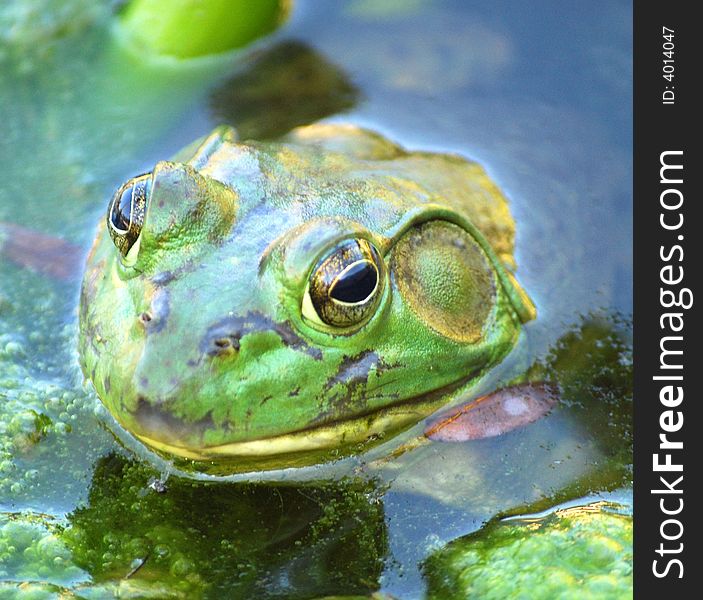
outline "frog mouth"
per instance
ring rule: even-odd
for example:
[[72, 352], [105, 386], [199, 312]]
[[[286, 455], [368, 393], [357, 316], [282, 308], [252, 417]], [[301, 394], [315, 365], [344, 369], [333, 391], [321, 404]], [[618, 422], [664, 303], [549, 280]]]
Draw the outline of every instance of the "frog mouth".
[[314, 454], [382, 439], [386, 434], [398, 432], [411, 426], [431, 414], [437, 407], [437, 402], [423, 397], [423, 401], [388, 407], [375, 412], [329, 424], [321, 425], [275, 436], [194, 448], [190, 446], [163, 441], [148, 435], [133, 432], [133, 435], [143, 443], [157, 451], [189, 460], [206, 461], [229, 459], [240, 459], [250, 461], [254, 459], [273, 459], [286, 456], [299, 456], [303, 454]]
[[[278, 435], [220, 444], [196, 446], [183, 442], [187, 432], [182, 429], [183, 422], [176, 422], [172, 416], [151, 409], [143, 402], [138, 412], [139, 430], [125, 427], [143, 444], [164, 455], [211, 465], [227, 465], [224, 472], [243, 472], [303, 466], [334, 460], [358, 452], [389, 439], [418, 423], [449, 402], [459, 393], [463, 398], [468, 384], [480, 376], [482, 369], [477, 368], [459, 380], [438, 389], [400, 400], [395, 403], [333, 422], [321, 423]], [[201, 431], [215, 426], [209, 417], [199, 423]], [[170, 436], [157, 435], [168, 431]], [[163, 437], [172, 437], [168, 442]]]

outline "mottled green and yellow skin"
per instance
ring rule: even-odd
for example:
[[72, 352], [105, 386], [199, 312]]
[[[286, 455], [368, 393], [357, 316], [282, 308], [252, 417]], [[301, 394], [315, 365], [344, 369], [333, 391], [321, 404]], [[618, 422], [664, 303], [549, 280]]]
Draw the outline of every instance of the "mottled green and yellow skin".
[[[80, 298], [80, 352], [83, 369], [105, 405], [121, 425], [148, 445], [168, 454], [204, 461], [218, 461], [233, 472], [319, 463], [409, 427], [446, 401], [446, 392], [474, 381], [499, 362], [515, 344], [522, 323], [534, 317], [534, 308], [511, 274], [514, 226], [506, 201], [479, 165], [453, 155], [405, 151], [379, 135], [352, 126], [314, 125], [297, 129], [277, 143], [237, 142], [232, 130], [221, 129], [154, 168], [139, 242], [125, 261], [102, 224], [88, 261]], [[308, 291], [320, 262], [348, 240], [362, 240], [361, 249], [375, 247], [380, 261], [372, 313], [354, 326], [332, 327], [315, 318]]]

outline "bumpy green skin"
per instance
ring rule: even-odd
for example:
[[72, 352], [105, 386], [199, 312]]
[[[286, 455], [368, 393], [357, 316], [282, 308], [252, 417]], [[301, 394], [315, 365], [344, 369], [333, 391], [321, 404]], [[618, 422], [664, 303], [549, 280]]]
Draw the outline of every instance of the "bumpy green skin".
[[431, 599], [472, 598], [498, 599], [519, 598], [543, 599], [568, 598], [619, 599], [632, 598], [633, 549], [632, 544], [632, 517], [602, 512], [577, 512], [560, 516], [551, 516], [544, 522], [528, 526], [500, 525], [486, 532], [454, 542], [429, 559], [424, 568], [429, 587], [427, 597]]
[[[474, 380], [505, 356], [517, 339], [522, 322], [532, 317], [531, 305], [506, 267], [512, 266], [513, 224], [506, 202], [480, 166], [453, 155], [406, 152], [380, 136], [351, 126], [317, 125], [298, 129], [278, 143], [236, 143], [233, 131], [223, 129], [155, 167], [151, 194], [135, 265], [126, 267], [102, 225], [89, 257], [81, 293], [80, 352], [83, 370], [112, 414], [129, 431], [182, 456], [200, 459], [222, 458], [216, 449], [234, 443], [277, 439], [290, 433], [298, 442], [327, 427], [328, 437], [319, 449], [286, 445], [269, 452], [261, 468], [307, 464], [328, 458], [330, 445], [340, 448], [378, 436], [371, 423], [385, 413], [384, 433], [420, 420], [441, 400], [425, 395]], [[375, 244], [387, 267], [382, 299], [370, 320], [352, 331], [325, 330], [302, 316], [302, 303], [311, 273], [322, 257], [349, 238], [363, 238]], [[403, 238], [427, 221], [453, 222], [464, 237], [445, 247], [426, 237], [420, 260], [393, 254]], [[491, 271], [485, 289], [469, 289], [465, 274], [416, 266], [442, 263], [457, 248], [468, 244]], [[460, 313], [465, 306], [487, 306], [485, 321], [474, 331], [449, 330], [450, 316]], [[215, 341], [228, 338], [237, 351], [220, 352]], [[437, 328], [437, 310], [425, 311], [439, 302], [446, 314]], [[414, 296], [425, 291], [438, 297], [430, 302]]]

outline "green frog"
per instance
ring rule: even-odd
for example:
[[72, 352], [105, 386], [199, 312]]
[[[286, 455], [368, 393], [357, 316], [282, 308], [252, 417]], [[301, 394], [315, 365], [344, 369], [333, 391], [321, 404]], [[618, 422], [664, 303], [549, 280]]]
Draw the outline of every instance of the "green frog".
[[82, 368], [105, 406], [124, 429], [159, 453], [234, 473], [314, 465], [358, 453], [411, 427], [481, 378], [513, 349], [524, 323], [534, 318], [536, 309], [513, 275], [514, 223], [505, 198], [480, 165], [455, 155], [406, 150], [378, 134], [352, 125], [318, 124], [296, 129], [276, 142], [239, 141], [231, 128], [220, 128], [146, 173], [128, 180], [113, 196], [90, 253], [81, 290], [79, 350]]

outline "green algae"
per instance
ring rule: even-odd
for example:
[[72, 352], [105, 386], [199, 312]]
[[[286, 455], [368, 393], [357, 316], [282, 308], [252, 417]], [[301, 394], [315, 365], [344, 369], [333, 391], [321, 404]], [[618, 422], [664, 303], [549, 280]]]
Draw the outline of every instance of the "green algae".
[[16, 590], [21, 581], [25, 593], [53, 593], [57, 590], [83, 597], [133, 597], [196, 598], [223, 595], [230, 598], [272, 597], [291, 592], [304, 598], [317, 593], [371, 593], [377, 589], [386, 549], [382, 503], [368, 501], [374, 488], [362, 483], [281, 488], [259, 485], [209, 485], [186, 480], [171, 479], [163, 482], [149, 466], [111, 455], [99, 461], [93, 477], [87, 506], [77, 509], [60, 521], [49, 516], [25, 513], [0, 515], [0, 580], [5, 580], [5, 590]]
[[88, 575], [73, 563], [71, 551], [61, 538], [63, 526], [58, 520], [48, 515], [41, 515], [29, 513], [0, 513], [0, 580], [13, 580], [18, 582], [33, 581], [60, 586], [67, 586], [88, 580]]
[[568, 599], [576, 593], [580, 599], [623, 599], [632, 597], [633, 550], [632, 546], [633, 524], [631, 515], [613, 514], [600, 510], [590, 510], [586, 507], [562, 511], [544, 519], [522, 524], [499, 522], [476, 534], [453, 542], [426, 561], [424, 571], [428, 586], [427, 597], [432, 600], [473, 597], [491, 599], [523, 598], [532, 600]]

